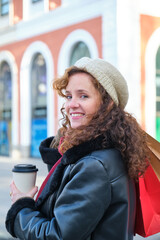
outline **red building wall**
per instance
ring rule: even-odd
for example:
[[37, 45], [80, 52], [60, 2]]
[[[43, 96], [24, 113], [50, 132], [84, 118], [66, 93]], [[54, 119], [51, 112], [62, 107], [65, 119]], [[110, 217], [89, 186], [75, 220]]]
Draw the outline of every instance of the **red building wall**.
[[14, 24], [22, 20], [23, 16], [23, 0], [13, 0], [13, 20], [12, 18], [13, 24]]
[[52, 10], [55, 8], [60, 6], [61, 4], [61, 0], [49, 0], [49, 9]]

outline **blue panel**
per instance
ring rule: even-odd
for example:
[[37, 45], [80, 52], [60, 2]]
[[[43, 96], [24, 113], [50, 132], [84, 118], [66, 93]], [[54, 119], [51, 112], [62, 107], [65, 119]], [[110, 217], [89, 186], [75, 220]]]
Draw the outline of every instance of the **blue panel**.
[[8, 137], [9, 133], [9, 123], [6, 121], [0, 121], [0, 155], [3, 155], [8, 156], [9, 154], [9, 141]]
[[156, 120], [156, 137], [157, 141], [159, 141], [160, 143], [160, 117], [157, 117]]
[[39, 158], [40, 156], [39, 150], [39, 146], [42, 140], [43, 141], [47, 136], [47, 120], [45, 119], [32, 119], [32, 125], [31, 130], [32, 128], [31, 143], [31, 156], [34, 157]]

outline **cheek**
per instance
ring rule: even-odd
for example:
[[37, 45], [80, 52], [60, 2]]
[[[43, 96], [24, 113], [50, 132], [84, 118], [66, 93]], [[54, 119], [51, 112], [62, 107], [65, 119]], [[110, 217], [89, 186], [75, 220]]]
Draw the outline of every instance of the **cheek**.
[[85, 107], [86, 112], [89, 114], [95, 114], [99, 108], [99, 103], [98, 102], [94, 102], [93, 104], [93, 102], [89, 104]]
[[96, 99], [98, 100], [93, 103], [95, 104], [93, 104], [91, 109], [94, 109], [92, 111], [96, 112], [96, 110], [97, 112], [100, 107], [101, 103], [101, 102], [99, 98]]

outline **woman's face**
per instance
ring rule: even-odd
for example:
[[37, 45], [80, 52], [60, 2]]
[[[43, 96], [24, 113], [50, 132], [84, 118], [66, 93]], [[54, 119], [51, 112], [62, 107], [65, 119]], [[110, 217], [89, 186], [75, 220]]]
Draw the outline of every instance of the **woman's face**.
[[87, 125], [87, 122], [88, 123], [99, 108], [101, 103], [102, 102], [101, 97], [99, 92], [92, 83], [91, 76], [85, 73], [75, 73], [75, 74], [69, 77], [69, 82], [66, 88], [66, 94], [65, 92], [66, 98], [65, 109], [70, 122], [70, 124], [72, 128], [76, 128], [82, 125]]

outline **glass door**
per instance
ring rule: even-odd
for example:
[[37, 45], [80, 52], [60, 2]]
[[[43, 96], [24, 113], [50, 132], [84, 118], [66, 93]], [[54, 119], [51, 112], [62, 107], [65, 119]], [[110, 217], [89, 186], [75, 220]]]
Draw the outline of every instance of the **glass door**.
[[47, 136], [47, 116], [46, 95], [46, 68], [46, 64], [43, 56], [39, 53], [37, 53], [34, 58], [33, 61], [31, 72], [31, 104], [32, 110], [31, 131], [31, 156], [34, 157], [40, 157], [39, 150], [39, 146], [41, 141], [45, 139]]
[[10, 68], [7, 62], [3, 61], [0, 65], [0, 155], [9, 156], [10, 149], [11, 143], [11, 104], [12, 94], [11, 77], [11, 73]]

